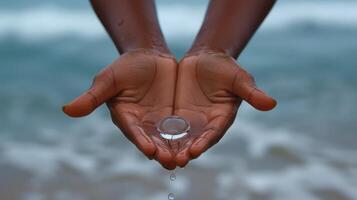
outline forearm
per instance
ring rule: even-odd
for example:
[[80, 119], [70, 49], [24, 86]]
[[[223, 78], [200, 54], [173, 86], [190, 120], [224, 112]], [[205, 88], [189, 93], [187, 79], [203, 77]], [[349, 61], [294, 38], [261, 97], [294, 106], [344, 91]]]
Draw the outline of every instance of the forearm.
[[275, 0], [211, 0], [209, 4], [203, 24], [188, 54], [207, 49], [227, 53], [236, 59], [251, 38], [257, 29], [263, 21], [275, 3]]
[[97, 15], [112, 39], [120, 53], [124, 53], [131, 50], [142, 48], [154, 49], [162, 53], [170, 53], [165, 41], [158, 22], [154, 0], [91, 0], [91, 4]]

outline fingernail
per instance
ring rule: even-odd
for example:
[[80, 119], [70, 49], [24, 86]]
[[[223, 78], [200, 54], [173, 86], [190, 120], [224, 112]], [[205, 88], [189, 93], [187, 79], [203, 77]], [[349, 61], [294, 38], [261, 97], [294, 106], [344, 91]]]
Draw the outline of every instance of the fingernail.
[[254, 96], [255, 91], [256, 92], [261, 94], [265, 96], [268, 96], [265, 92], [255, 87], [254, 88], [254, 89], [251, 94], [250, 96], [252, 96], [250, 97]]
[[63, 107], [62, 105], [62, 111], [66, 113], [66, 109], [68, 105], [64, 105]]

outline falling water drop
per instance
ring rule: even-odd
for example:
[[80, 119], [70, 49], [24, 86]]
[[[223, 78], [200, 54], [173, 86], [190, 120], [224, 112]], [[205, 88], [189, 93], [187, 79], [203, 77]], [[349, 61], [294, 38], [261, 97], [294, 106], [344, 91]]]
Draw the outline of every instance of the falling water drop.
[[[157, 129], [163, 139], [166, 139], [169, 144], [170, 145], [171, 145], [171, 141], [183, 138], [189, 135], [190, 126], [188, 122], [183, 118], [178, 116], [170, 116], [161, 120], [159, 124], [157, 124]], [[170, 175], [169, 178], [172, 182], [176, 180], [176, 174], [174, 170]], [[168, 200], [174, 200], [176, 199], [174, 194], [169, 192], [168, 196]]]
[[168, 200], [175, 200], [175, 197], [173, 193], [169, 193], [168, 196]]
[[175, 172], [173, 172], [169, 175], [171, 176], [169, 177], [171, 181], [175, 181], [176, 180], [176, 176]]

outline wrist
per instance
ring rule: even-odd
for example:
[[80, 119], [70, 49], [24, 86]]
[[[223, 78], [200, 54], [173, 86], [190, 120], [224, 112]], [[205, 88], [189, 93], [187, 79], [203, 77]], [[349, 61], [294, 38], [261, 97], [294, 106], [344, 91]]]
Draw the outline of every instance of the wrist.
[[120, 54], [123, 54], [129, 52], [138, 50], [142, 50], [142, 49], [158, 53], [159, 54], [167, 55], [171, 55], [171, 53], [165, 42], [161, 39], [149, 38], [141, 39], [135, 38], [134, 40], [126, 39], [128, 40], [122, 42], [117, 45], [117, 49], [118, 49]]
[[153, 48], [134, 48], [129, 50], [125, 52], [124, 51], [122, 55], [126, 54], [137, 53], [152, 55], [166, 58], [175, 59], [175, 58], [170, 52], [166, 52]]
[[193, 45], [190, 50], [186, 53], [184, 57], [186, 57], [203, 54], [207, 54], [218, 55], [235, 59], [228, 51], [222, 48], [219, 48], [206, 45]]

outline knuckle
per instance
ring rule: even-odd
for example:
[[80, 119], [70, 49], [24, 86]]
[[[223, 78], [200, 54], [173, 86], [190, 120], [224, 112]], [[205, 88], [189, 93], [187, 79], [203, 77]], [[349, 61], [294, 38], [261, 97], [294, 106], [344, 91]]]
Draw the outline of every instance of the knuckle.
[[95, 75], [92, 81], [94, 83], [98, 82], [99, 78], [100, 79], [99, 75]]
[[254, 83], [255, 83], [255, 79], [253, 75], [249, 73], [248, 72], [248, 76], [250, 80]]
[[103, 71], [101, 72], [96, 75], [95, 76], [93, 79], [93, 83], [95, 83], [103, 81], [106, 79], [107, 75], [105, 72], [106, 71]]
[[240, 77], [239, 78], [242, 80], [240, 81], [250, 82], [254, 84], [255, 84], [255, 80], [254, 76], [245, 70], [246, 69], [240, 68], [240, 73], [239, 72], [238, 75], [239, 77], [239, 73], [240, 75]]

